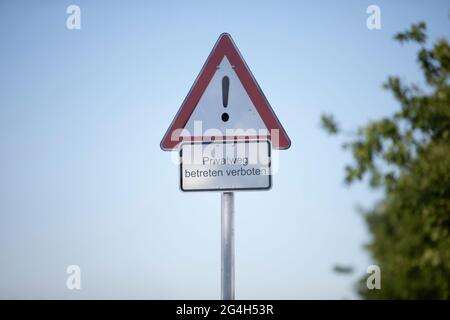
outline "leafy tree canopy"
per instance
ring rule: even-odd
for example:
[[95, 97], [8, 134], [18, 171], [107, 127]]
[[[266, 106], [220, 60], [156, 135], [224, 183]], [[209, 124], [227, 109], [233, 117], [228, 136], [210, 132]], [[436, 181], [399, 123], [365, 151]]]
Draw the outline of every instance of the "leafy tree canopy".
[[[371, 187], [384, 190], [384, 198], [373, 208], [365, 212], [365, 218], [373, 238], [368, 247], [375, 262], [381, 267], [382, 290], [369, 290], [366, 286], [366, 274], [357, 287], [362, 298], [375, 299], [450, 299], [450, 95], [450, 48], [447, 39], [443, 38], [437, 40], [431, 47], [427, 47], [426, 26], [424, 22], [412, 25], [410, 29], [396, 35], [394, 39], [402, 44], [411, 43], [418, 45], [417, 62], [423, 73], [425, 85], [405, 84], [399, 77], [391, 76], [384, 85], [385, 89], [391, 92], [401, 108], [390, 116], [370, 122], [358, 129], [351, 141], [345, 143], [343, 147], [352, 153], [354, 162], [345, 168], [345, 181], [350, 184], [367, 177]], [[322, 115], [322, 127], [331, 134], [340, 134], [340, 129], [332, 115]]]

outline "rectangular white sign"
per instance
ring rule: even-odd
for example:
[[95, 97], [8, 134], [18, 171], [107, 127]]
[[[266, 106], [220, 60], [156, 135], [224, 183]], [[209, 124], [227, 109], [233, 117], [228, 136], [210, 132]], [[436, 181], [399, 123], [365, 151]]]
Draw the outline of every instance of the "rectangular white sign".
[[271, 146], [268, 140], [243, 141], [227, 141], [193, 142], [183, 143], [180, 148], [180, 187], [182, 191], [221, 191], [244, 190], [266, 190], [271, 188]]

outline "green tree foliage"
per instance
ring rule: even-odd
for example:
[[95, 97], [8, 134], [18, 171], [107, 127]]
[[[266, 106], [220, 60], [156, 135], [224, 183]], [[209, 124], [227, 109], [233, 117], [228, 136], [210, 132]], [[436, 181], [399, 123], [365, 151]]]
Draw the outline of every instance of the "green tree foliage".
[[[439, 39], [428, 49], [425, 22], [414, 25], [407, 31], [398, 34], [393, 38], [401, 43], [414, 43], [419, 46], [417, 61], [423, 73], [425, 84], [421, 87], [416, 84], [407, 85], [397, 77], [389, 77], [383, 88], [391, 92], [400, 105], [399, 110], [389, 117], [370, 122], [357, 130], [353, 139], [343, 146], [352, 152], [354, 162], [346, 167], [345, 181], [349, 184], [367, 178], [371, 187], [384, 189], [384, 198], [373, 209], [363, 212], [373, 239], [367, 246], [376, 264], [381, 267], [382, 290], [369, 290], [366, 286], [366, 274], [361, 280], [357, 289], [364, 299], [450, 299], [450, 94], [450, 46], [445, 38]], [[322, 115], [322, 127], [333, 135], [339, 133], [339, 129], [332, 116]]]

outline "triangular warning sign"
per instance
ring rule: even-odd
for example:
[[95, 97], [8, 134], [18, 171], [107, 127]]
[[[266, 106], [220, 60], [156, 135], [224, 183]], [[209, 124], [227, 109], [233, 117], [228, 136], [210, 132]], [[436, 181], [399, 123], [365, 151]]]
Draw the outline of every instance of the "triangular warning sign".
[[286, 149], [290, 147], [290, 140], [260, 88], [243, 59], [229, 34], [224, 33], [220, 36], [196, 80], [161, 142], [161, 149], [166, 150], [174, 150], [181, 141], [202, 140], [228, 140], [265, 138], [270, 139], [273, 147], [277, 149]]

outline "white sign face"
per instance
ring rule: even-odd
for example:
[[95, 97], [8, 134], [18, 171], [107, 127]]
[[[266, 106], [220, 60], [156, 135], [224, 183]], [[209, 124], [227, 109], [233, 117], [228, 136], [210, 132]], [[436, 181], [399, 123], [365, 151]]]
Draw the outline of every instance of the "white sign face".
[[241, 141], [226, 141], [194, 142], [182, 143], [180, 150], [180, 187], [182, 191], [205, 191], [250, 190], [266, 190], [271, 188], [271, 165], [270, 161], [271, 153], [271, 146], [268, 140]]
[[[196, 107], [182, 131], [181, 136], [189, 136], [196, 132], [195, 125], [195, 121], [201, 121], [202, 129], [209, 130], [211, 135], [220, 135], [231, 136], [236, 135], [249, 136], [268, 136], [268, 131], [264, 123], [228, 59], [224, 57], [221, 62], [205, 90]], [[225, 77], [228, 83], [227, 90], [224, 90], [223, 84]], [[226, 121], [220, 116], [225, 114], [228, 115]], [[226, 103], [223, 101], [226, 96]]]

